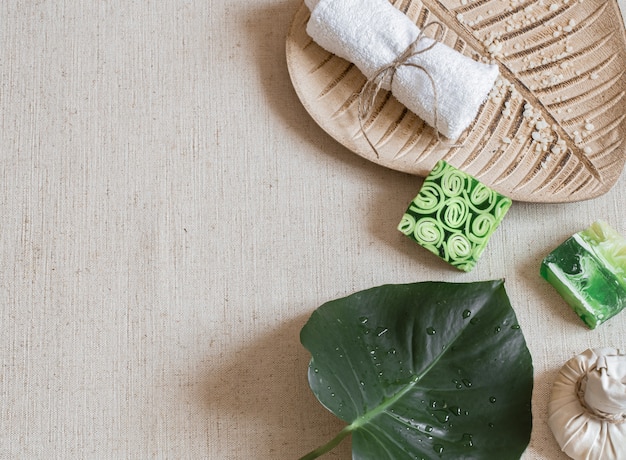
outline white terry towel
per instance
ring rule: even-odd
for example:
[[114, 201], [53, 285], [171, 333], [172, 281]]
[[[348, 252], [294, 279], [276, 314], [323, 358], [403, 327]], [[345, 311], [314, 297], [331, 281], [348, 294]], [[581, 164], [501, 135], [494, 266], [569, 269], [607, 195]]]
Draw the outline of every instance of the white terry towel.
[[[422, 67], [429, 73], [412, 66], [399, 66], [394, 75], [392, 89], [387, 81], [382, 87], [388, 90], [404, 105], [431, 126], [436, 127], [443, 135], [452, 140], [456, 140], [475, 118], [481, 105], [487, 98], [499, 73], [497, 66], [480, 63], [438, 42], [431, 49], [410, 58], [408, 62]], [[386, 0], [304, 0], [312, 13], [306, 30], [313, 40], [326, 50], [355, 64], [368, 79], [397, 59], [418, 37], [420, 30], [410, 19]], [[421, 50], [432, 45], [433, 40], [424, 38], [419, 40], [417, 49]], [[435, 124], [435, 97], [437, 104], [437, 121]], [[435, 93], [429, 76], [433, 79], [436, 89]]]

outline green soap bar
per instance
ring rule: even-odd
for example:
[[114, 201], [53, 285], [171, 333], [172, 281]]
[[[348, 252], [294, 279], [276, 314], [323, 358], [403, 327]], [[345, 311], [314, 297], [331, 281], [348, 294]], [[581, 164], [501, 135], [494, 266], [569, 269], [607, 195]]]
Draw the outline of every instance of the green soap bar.
[[554, 286], [559, 293], [589, 328], [593, 329], [626, 308], [626, 240], [606, 223], [599, 220], [585, 230], [575, 234], [560, 245], [544, 258], [540, 270], [541, 276]]
[[407, 209], [398, 226], [398, 230], [444, 260], [463, 271], [470, 271], [475, 265], [483, 251], [490, 237], [502, 220], [512, 203], [511, 199], [502, 195], [483, 184], [477, 179], [441, 160], [435, 166], [425, 180], [418, 194]]

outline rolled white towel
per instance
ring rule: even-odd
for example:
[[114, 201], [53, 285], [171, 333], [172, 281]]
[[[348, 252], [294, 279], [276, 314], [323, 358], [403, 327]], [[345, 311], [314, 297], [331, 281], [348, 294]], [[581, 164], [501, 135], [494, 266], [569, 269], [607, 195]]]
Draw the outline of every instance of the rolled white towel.
[[[407, 62], [414, 65], [403, 65], [397, 68], [393, 78], [393, 87], [389, 88], [389, 80], [382, 87], [390, 90], [400, 102], [431, 126], [436, 127], [443, 135], [452, 140], [456, 140], [475, 118], [480, 107], [489, 94], [499, 73], [497, 66], [480, 63], [437, 41], [428, 51], [412, 56]], [[326, 50], [355, 64], [368, 80], [395, 61], [419, 36], [420, 30], [410, 19], [386, 0], [304, 0], [312, 13], [306, 30], [313, 40]], [[434, 44], [432, 39], [423, 38], [417, 44], [417, 50], [422, 50]], [[413, 66], [421, 66], [423, 70]]]

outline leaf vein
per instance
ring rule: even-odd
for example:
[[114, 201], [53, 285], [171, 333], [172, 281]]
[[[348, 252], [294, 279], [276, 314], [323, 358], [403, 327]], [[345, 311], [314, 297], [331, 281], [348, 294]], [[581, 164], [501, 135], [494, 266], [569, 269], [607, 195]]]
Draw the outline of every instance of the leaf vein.
[[[556, 134], [560, 137], [572, 141], [571, 137], [546, 108], [541, 99], [524, 84], [504, 62], [498, 61], [501, 75], [515, 86], [518, 92], [534, 107], [539, 107], [546, 122], [551, 126], [555, 126]], [[438, 17], [447, 17], [448, 23], [456, 21], [456, 16], [439, 0], [422, 0], [423, 4], [434, 12]], [[585, 168], [597, 181], [602, 182], [602, 178], [595, 166], [580, 148], [573, 146], [571, 149], [572, 154], [583, 164]], [[460, 28], [456, 33], [476, 50], [483, 50], [484, 48], [481, 42], [464, 28]], [[606, 2], [585, 20], [588, 22], [593, 22], [599, 17], [606, 7]], [[521, 159], [517, 158], [516, 163], [513, 167], [508, 169], [509, 174], [520, 165]], [[501, 183], [500, 177], [494, 183]]]

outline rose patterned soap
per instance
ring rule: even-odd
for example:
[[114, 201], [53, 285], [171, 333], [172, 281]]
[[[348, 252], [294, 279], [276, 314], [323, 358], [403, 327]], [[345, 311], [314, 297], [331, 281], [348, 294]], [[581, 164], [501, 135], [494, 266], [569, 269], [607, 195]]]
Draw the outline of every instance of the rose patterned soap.
[[469, 272], [475, 265], [485, 248], [490, 237], [502, 220], [512, 203], [511, 199], [502, 195], [483, 184], [479, 180], [441, 160], [435, 166], [425, 180], [418, 194], [413, 200], [398, 225], [398, 230], [458, 269]]
[[540, 270], [541, 276], [554, 286], [558, 292], [591, 330], [626, 308], [626, 239], [604, 222], [599, 220], [586, 229], [570, 237], [544, 258]]

